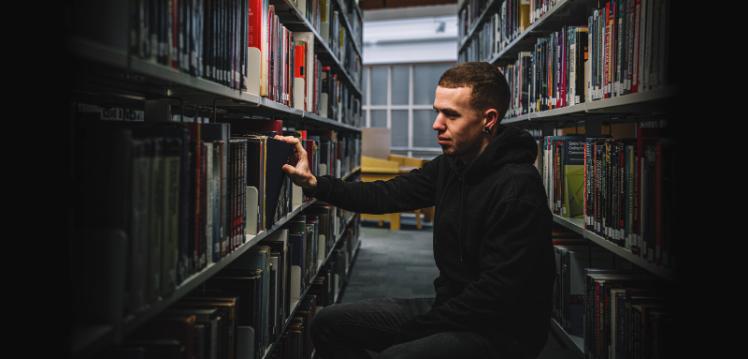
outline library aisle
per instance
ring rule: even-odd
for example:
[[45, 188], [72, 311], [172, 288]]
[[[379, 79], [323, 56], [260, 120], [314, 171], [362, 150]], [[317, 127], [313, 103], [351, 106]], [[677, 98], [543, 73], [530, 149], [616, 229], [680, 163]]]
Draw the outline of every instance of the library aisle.
[[[433, 279], [439, 274], [434, 262], [432, 245], [433, 233], [432, 228], [416, 229], [406, 229], [394, 232], [387, 229], [362, 225], [360, 233], [361, 246], [355, 266], [344, 294], [341, 303], [349, 303], [369, 298], [386, 297], [409, 298], [434, 296]], [[548, 341], [537, 359], [578, 359], [577, 355], [562, 344], [553, 333], [549, 333]]]
[[[434, 281], [440, 274], [440, 300], [429, 317], [402, 325], [403, 339], [440, 338], [409, 350], [457, 358], [477, 347], [477, 357], [502, 356], [499, 348], [515, 348], [525, 356], [542, 359], [663, 359], [692, 343], [676, 331], [684, 328], [697, 336], [714, 328], [690, 328], [692, 316], [711, 316], [709, 305], [685, 303], [700, 295], [722, 300], [735, 284], [705, 289], [703, 257], [722, 260], [723, 242], [713, 231], [702, 239], [691, 231], [700, 224], [733, 229], [728, 221], [685, 220], [688, 214], [723, 213], [723, 206], [690, 211], [684, 204], [712, 190], [701, 183], [684, 196], [684, 168], [721, 179], [723, 170], [686, 153], [689, 149], [720, 158], [722, 147], [702, 145], [711, 135], [713, 115], [695, 116], [685, 96], [701, 97], [700, 86], [685, 87], [681, 26], [693, 27], [683, 2], [665, 0], [77, 0], [65, 6], [65, 82], [63, 121], [65, 128], [66, 242], [70, 321], [65, 348], [72, 358], [287, 359], [326, 359], [349, 348], [327, 349], [318, 337], [333, 331], [313, 324], [331, 306], [379, 297], [418, 298], [435, 296]], [[494, 345], [455, 345], [437, 334], [452, 331], [487, 333]], [[692, 139], [680, 137], [689, 117], [703, 122]], [[342, 330], [333, 340], [352, 347], [362, 335], [347, 341]], [[686, 249], [694, 245], [704, 252], [690, 259]], [[682, 273], [684, 267], [704, 277], [698, 281]], [[458, 354], [433, 349], [441, 342]]]

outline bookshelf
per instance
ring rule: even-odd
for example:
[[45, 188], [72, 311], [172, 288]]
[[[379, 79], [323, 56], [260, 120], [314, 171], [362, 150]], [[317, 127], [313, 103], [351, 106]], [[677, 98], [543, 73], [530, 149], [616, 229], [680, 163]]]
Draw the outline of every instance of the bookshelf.
[[569, 334], [564, 329], [557, 321], [554, 317], [551, 322], [551, 327], [556, 336], [561, 339], [566, 347], [571, 349], [578, 357], [584, 357], [584, 341], [581, 337]]
[[78, 357], [112, 344], [115, 339], [115, 332], [123, 336], [132, 332], [141, 325], [161, 312], [199, 286], [263, 239], [267, 237], [316, 202], [316, 198], [304, 203], [275, 224], [270, 229], [262, 231], [256, 235], [246, 236], [245, 243], [218, 262], [210, 264], [201, 271], [192, 275], [184, 280], [169, 297], [153, 303], [146, 309], [134, 315], [127, 316], [123, 319], [122, 328], [115, 329], [111, 326], [94, 326], [73, 335], [73, 356]]
[[[461, 36], [457, 43], [459, 61], [483, 61], [498, 66], [506, 76], [512, 92], [509, 114], [501, 124], [529, 129], [538, 143], [541, 175], [561, 157], [545, 158], [547, 149], [553, 157], [556, 147], [544, 148], [547, 136], [581, 135], [591, 138], [609, 137], [613, 146], [621, 146], [642, 160], [633, 167], [625, 167], [626, 178], [622, 162], [632, 160], [619, 154], [611, 172], [600, 172], [624, 185], [617, 188], [622, 195], [613, 199], [632, 206], [629, 182], [640, 181], [632, 172], [646, 174], [640, 163], [655, 163], [660, 181], [671, 171], [665, 151], [674, 151], [669, 130], [675, 102], [681, 94], [667, 68], [672, 43], [668, 42], [671, 24], [668, 14], [676, 2], [664, 0], [641, 1], [641, 12], [636, 8], [640, 1], [615, 0], [609, 1], [578, 0], [462, 0], [457, 6]], [[651, 246], [656, 236], [656, 257], [676, 240], [664, 236], [674, 222], [665, 222], [665, 212], [672, 210], [658, 181], [645, 192], [640, 188], [635, 189], [643, 202], [637, 204], [642, 217], [656, 212], [656, 221], [648, 218], [652, 232], [637, 231], [635, 236], [629, 236], [631, 229], [616, 222], [624, 216], [629, 226], [631, 208], [610, 210], [619, 203], [602, 208], [617, 216], [610, 222], [599, 222], [606, 232], [605, 236], [586, 228], [584, 214], [571, 218], [556, 213], [551, 203], [554, 224], [587, 239], [588, 244], [613, 257], [622, 259], [638, 272], [644, 273], [663, 288], [674, 289], [678, 261], [667, 264], [666, 256], [652, 260], [625, 247], [631, 245]], [[572, 335], [554, 316], [551, 325], [552, 332], [580, 358], [607, 357], [604, 345], [610, 345], [609, 339], [600, 339], [600, 333], [584, 333], [605, 344], [592, 349], [585, 347], [585, 336]], [[587, 166], [600, 166], [595, 162], [584, 162], [582, 181], [601, 181], [598, 171], [588, 177]], [[582, 89], [571, 75], [574, 58], [578, 61], [574, 67], [583, 80]], [[584, 58], [569, 49], [583, 43]], [[593, 93], [594, 81], [600, 79], [601, 94]], [[550, 186], [567, 183], [550, 177]], [[555, 139], [563, 146], [573, 140]], [[589, 305], [589, 294], [583, 294], [585, 306]], [[655, 160], [655, 145], [662, 155]], [[599, 144], [588, 143], [584, 145], [596, 149]], [[599, 52], [590, 53], [593, 43]], [[581, 201], [591, 200], [584, 192]], [[630, 25], [639, 18], [643, 19], [635, 26]], [[625, 245], [621, 233], [626, 230]], [[592, 63], [599, 65], [594, 73]], [[607, 202], [616, 195], [608, 194]], [[630, 86], [638, 79], [638, 87]], [[667, 125], [658, 125], [663, 118]], [[560, 156], [571, 156], [567, 151]], [[474, 10], [482, 5], [480, 12]]]
[[142, 76], [136, 77], [118, 78], [119, 86], [136, 87], [139, 91], [138, 97], [155, 96], [177, 99], [184, 97], [194, 103], [210, 106], [216, 105], [227, 109], [248, 109], [256, 111], [264, 110], [270, 114], [298, 120], [316, 126], [330, 127], [353, 132], [360, 132], [359, 128], [327, 118], [311, 112], [302, 111], [271, 100], [267, 98], [258, 96], [230, 88], [209, 80], [195, 77], [160, 64], [151, 62], [129, 55], [124, 51], [81, 38], [71, 38], [69, 42], [69, 50], [80, 59], [92, 62], [99, 65], [105, 65], [112, 68], [105, 70], [124, 71]]
[[[304, 110], [218, 82], [206, 76], [196, 76], [183, 68], [165, 65], [159, 61], [142, 59], [127, 44], [134, 21], [134, 7], [145, 2], [118, 0], [104, 4], [93, 1], [83, 1], [70, 5], [65, 15], [74, 24], [66, 39], [66, 49], [72, 63], [75, 81], [70, 86], [73, 104], [97, 105], [142, 110], [145, 102], [151, 100], [163, 100], [178, 109], [180, 114], [210, 114], [211, 122], [219, 118], [243, 121], [255, 121], [256, 117], [282, 119], [287, 126], [295, 129], [332, 130], [347, 139], [360, 138], [360, 129], [355, 119], [345, 118], [341, 121]], [[255, 235], [245, 236], [244, 242], [219, 259], [182, 279], [172, 292], [109, 324], [76, 323], [71, 335], [69, 352], [76, 358], [98, 358], [107, 349], [122, 344], [125, 339], [213, 277], [318, 202], [312, 198], [292, 210], [268, 228]], [[345, 0], [329, 1], [330, 7], [339, 13], [340, 31], [346, 31], [345, 38], [351, 44], [339, 44], [350, 54], [345, 58], [333, 52], [333, 47], [294, 5], [306, 0], [271, 0], [264, 2], [274, 6], [281, 26], [292, 32], [309, 32], [313, 34], [315, 49], [314, 61], [319, 60], [320, 66], [328, 66], [339, 81], [341, 90], [360, 100], [361, 92], [360, 88], [362, 47], [360, 33], [354, 33], [354, 23], [358, 25], [358, 32], [362, 31], [360, 10], [355, 2], [348, 2], [348, 11], [342, 11]], [[344, 239], [345, 229], [354, 223], [355, 215], [344, 220], [343, 232], [336, 234], [333, 249], [315, 271], [313, 278], [317, 277], [320, 269], [329, 262], [335, 249]], [[284, 324], [284, 331], [294, 319], [294, 315], [312, 285], [308, 284]], [[243, 0], [224, 1], [224, 20], [228, 21], [230, 12], [229, 6], [240, 6]], [[150, 1], [149, 6], [164, 6], [153, 12], [162, 15], [169, 10], [164, 4], [178, 4], [165, 1]], [[352, 180], [360, 171], [360, 165], [342, 177], [346, 180]], [[281, 337], [267, 346], [266, 353], [258, 358], [264, 358], [275, 349]], [[93, 33], [77, 30], [80, 23], [86, 24], [81, 28], [93, 29]], [[206, 18], [211, 15], [206, 12], [193, 16]], [[192, 6], [190, 2], [179, 2], [180, 6]], [[80, 14], [91, 15], [90, 23], [86, 17]], [[359, 59], [358, 65], [349, 58]], [[347, 16], [357, 16], [356, 22]], [[330, 39], [337, 41], [337, 33]]]
[[584, 228], [583, 219], [567, 218], [557, 215], [553, 215], [554, 222], [580, 235], [601, 247], [637, 266], [663, 279], [670, 280], [674, 280], [674, 275], [671, 269], [653, 264], [634, 254], [630, 251], [615, 244], [604, 238], [598, 234]]
[[[334, 250], [342, 239], [342, 233], [336, 236], [335, 242], [332, 247], [333, 248], [315, 272], [313, 278], [316, 278], [319, 274], [319, 270], [327, 263], [334, 253]], [[289, 325], [292, 321], [297, 310], [298, 310], [300, 301], [297, 301], [288, 318], [284, 322], [283, 328], [280, 332], [285, 332]], [[279, 343], [276, 339], [266, 350], [261, 358], [264, 359], [268, 357], [268, 355], [274, 351]], [[348, 219], [343, 227], [343, 229], [347, 228], [351, 223], [356, 215], [354, 215]], [[302, 293], [301, 298], [305, 298], [311, 286], [308, 286]], [[358, 250], [356, 250], [353, 257], [352, 255], [351, 267], [355, 261], [356, 255]], [[344, 291], [345, 287], [341, 287], [339, 294]], [[360, 240], [358, 243], [358, 249], [360, 246]], [[347, 283], [347, 279], [346, 281], [343, 283]]]
[[[300, 31], [311, 32], [314, 34], [316, 46], [321, 46], [324, 51], [318, 52], [322, 59], [329, 61], [334, 64], [334, 67], [341, 72], [349, 85], [360, 97], [361, 93], [359, 83], [354, 81], [353, 78], [343, 65], [343, 63], [334, 52], [330, 49], [329, 45], [309, 21], [292, 3], [287, 0], [278, 0], [277, 5], [279, 10], [288, 16], [284, 23], [290, 31]], [[353, 42], [355, 51], [360, 55], [361, 53], [354, 40]]]
[[[534, 22], [506, 47], [487, 61], [493, 64], [504, 61], [515, 59], [518, 53], [522, 51], [527, 51], [531, 49], [535, 42], [536, 38], [555, 30], [566, 24], [570, 24], [570, 15], [575, 14], [579, 14], [580, 10], [585, 12], [584, 5], [590, 3], [585, 1], [563, 0], [559, 0], [547, 10], [547, 12]], [[580, 21], [577, 16], [576, 22]]]
[[671, 100], [677, 95], [677, 88], [673, 87], [660, 88], [649, 91], [640, 93], [634, 93], [587, 103], [587, 102], [540, 112], [535, 112], [513, 117], [503, 119], [502, 123], [509, 124], [521, 122], [532, 122], [530, 123], [557, 121], [574, 116], [585, 116], [608, 113], [615, 114], [622, 113], [626, 114], [637, 113], [645, 113], [652, 110], [652, 108]]
[[[462, 51], [468, 43], [472, 38], [479, 26], [483, 24], [484, 20], [488, 17], [488, 15], [496, 12], [495, 6], [502, 0], [489, 0], [488, 4], [485, 7], [481, 14], [472, 24], [465, 35], [461, 40], [458, 47], [458, 52]], [[459, 8], [463, 5], [461, 4], [457, 7]]]
[[[360, 12], [360, 8], [358, 6], [354, 6], [353, 9], [349, 10], [348, 15], [355, 16], [358, 21], [358, 25], [362, 26], [362, 16]], [[351, 21], [348, 16], [344, 16], [342, 19], [345, 26], [349, 34], [356, 34], [356, 32], [351, 24]], [[360, 37], [352, 38], [353, 42], [354, 50], [360, 55], [362, 54], [361, 47], [362, 49], [361, 39]], [[345, 0], [335, 0], [338, 5], [338, 9], [343, 9], [344, 6], [342, 5]]]

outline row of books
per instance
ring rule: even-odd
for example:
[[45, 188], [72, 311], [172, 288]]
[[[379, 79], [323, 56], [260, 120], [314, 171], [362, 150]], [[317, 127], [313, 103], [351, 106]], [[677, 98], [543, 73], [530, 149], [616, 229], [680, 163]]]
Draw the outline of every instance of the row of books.
[[309, 329], [309, 323], [317, 312], [327, 306], [339, 302], [343, 291], [344, 285], [350, 278], [350, 268], [354, 253], [350, 249], [355, 249], [358, 244], [358, 231], [359, 225], [354, 225], [347, 228], [341, 240], [342, 244], [334, 249], [327, 264], [320, 269], [319, 273], [310, 287], [307, 295], [297, 311], [295, 317], [289, 325], [288, 329], [280, 338], [276, 347], [269, 355], [269, 359], [310, 359], [314, 350]]
[[[606, 3], [603, 8], [594, 10], [589, 17], [587, 26], [567, 26], [558, 31], [537, 39], [532, 51], [519, 52], [514, 62], [500, 67], [510, 82], [512, 89], [512, 105], [507, 113], [510, 117], [532, 112], [543, 111], [611, 97], [651, 90], [668, 85], [667, 63], [669, 59], [669, 22], [667, 14], [670, 7], [667, 0], [614, 0]], [[500, 12], [494, 15], [491, 22], [486, 24], [467, 49], [460, 54], [462, 61], [486, 60], [494, 56], [528, 27], [527, 12], [513, 0], [502, 3]], [[513, 14], [519, 14], [518, 20]]]
[[458, 38], [460, 39], [464, 38], [486, 8], [492, 0], [467, 0], [458, 11]]
[[[492, 52], [497, 53], [501, 51], [527, 28], [547, 13], [562, 0], [505, 0], [499, 2], [498, 11], [491, 16], [491, 22], [484, 25], [483, 29], [490, 28], [496, 36], [492, 37], [493, 41], [485, 41], [492, 43]], [[494, 5], [494, 0], [469, 0], [464, 7], [458, 11], [458, 38], [463, 39], [473, 25], [487, 8]], [[482, 60], [488, 57], [477, 57]], [[479, 40], [475, 39], [469, 40], [474, 42]]]
[[[215, 2], [206, 0], [176, 1], [138, 0], [133, 8], [129, 17], [130, 35], [129, 50], [132, 55], [237, 89], [268, 98], [279, 103], [305, 111], [340, 120], [348, 115], [360, 115], [360, 109], [350, 109], [353, 100], [347, 98], [357, 96], [345, 83], [329, 84], [342, 76], [328, 64], [323, 65], [315, 51], [315, 38], [313, 32], [292, 32], [284, 26], [275, 6], [266, 0], [230, 0]], [[341, 40], [333, 48], [355, 83], [360, 82], [361, 56], [353, 51], [345, 51], [351, 45], [345, 39], [345, 29], [339, 31]], [[328, 108], [346, 108], [340, 115]], [[345, 118], [351, 122], [361, 122]]]
[[[102, 357], [225, 359], [262, 359], [273, 343], [278, 343], [268, 358], [308, 358], [313, 349], [307, 328], [314, 315], [322, 308], [333, 303], [341, 288], [339, 284], [344, 276], [345, 243], [351, 241], [353, 232], [339, 241], [336, 249], [323, 251], [320, 245], [319, 261], [305, 262], [305, 256], [316, 236], [322, 237], [314, 215], [302, 216], [287, 227], [276, 232], [245, 253], [229, 266], [125, 338], [124, 343], [103, 353]], [[302, 274], [308, 269], [317, 275], [305, 279]], [[307, 294], [301, 299], [300, 288], [309, 288]], [[324, 263], [327, 253], [331, 254], [329, 262]]]
[[670, 228], [673, 223], [668, 208], [674, 205], [674, 142], [664, 136], [660, 129], [638, 127], [636, 138], [629, 139], [599, 138], [586, 138], [582, 136], [548, 136], [543, 139], [539, 162], [542, 176], [548, 195], [549, 205], [554, 213], [563, 217], [583, 219], [585, 228], [653, 263], [667, 267], [674, 267], [674, 240]]
[[[354, 41], [362, 49], [362, 32], [361, 19], [354, 10], [355, 4], [347, 4], [343, 1], [327, 0], [289, 0], [293, 5], [302, 13], [340, 61], [356, 85], [360, 84], [362, 66], [361, 55], [353, 46]], [[345, 19], [347, 19], [353, 33], [349, 32], [344, 24]]]
[[581, 239], [562, 231], [559, 235], [554, 234], [554, 251], [557, 275], [554, 287], [553, 317], [569, 336], [583, 337], [585, 357], [590, 359], [605, 358], [666, 358], [671, 349], [667, 348], [668, 341], [663, 339], [673, 321], [666, 304], [667, 287], [660, 286], [656, 280], [645, 274], [635, 272], [618, 261], [612, 261], [610, 253]]
[[590, 95], [592, 100], [651, 90], [667, 83], [668, 74], [670, 23], [670, 0], [610, 0], [603, 7], [595, 10], [588, 20], [589, 33], [590, 85]]
[[[269, 228], [302, 204], [304, 198], [300, 187], [294, 185], [280, 169], [293, 155], [293, 146], [271, 138], [274, 133], [299, 136], [307, 149], [311, 168], [317, 175], [345, 169], [360, 160], [341, 157], [360, 153], [360, 149], [352, 149], [361, 142], [337, 135], [334, 131], [321, 131], [308, 135], [306, 131], [283, 130], [281, 121], [265, 121], [277, 127], [275, 131], [263, 132], [256, 126], [263, 121], [245, 121], [244, 126], [233, 126], [229, 123], [194, 123], [111, 121], [99, 121], [99, 113], [80, 113], [75, 126], [73, 180], [76, 185], [71, 193], [73, 237], [82, 239], [72, 243], [75, 285], [75, 302], [83, 322], [104, 323], [145, 309], [152, 303], [171, 294], [184, 280], [234, 251], [254, 235]], [[108, 282], [113, 275], [124, 285], [116, 289], [126, 297], [112, 296], [113, 302], [102, 302], [100, 308], [88, 306], [92, 298], [112, 292]], [[95, 258], [100, 251], [123, 257], [104, 263]], [[113, 251], [124, 242], [121, 252]]]
[[351, 27], [352, 34], [352, 38], [357, 45], [359, 49], [363, 49], [363, 31], [362, 16], [356, 0], [341, 0], [337, 2], [340, 4], [342, 13], [344, 14], [349, 23]]
[[546, 37], [538, 39], [532, 52], [520, 52], [516, 62], [500, 68], [506, 76], [511, 88], [511, 101], [507, 116], [514, 116], [578, 104], [584, 102], [588, 99], [589, 89], [585, 82], [584, 70], [586, 65], [588, 36], [586, 27], [565, 27], [559, 32], [553, 33]]
[[615, 270], [595, 269], [586, 269], [586, 293], [585, 322], [586, 327], [584, 338], [586, 356], [591, 359], [606, 358], [668, 358], [673, 349], [667, 346], [672, 342], [666, 337], [674, 330], [672, 314], [667, 305], [666, 295], [649, 276]]
[[489, 17], [490, 21], [485, 21], [479, 29], [476, 29], [476, 34], [470, 39], [468, 44], [459, 54], [460, 61], [486, 61], [504, 50], [508, 45], [522, 34], [531, 24], [530, 16], [531, 8], [530, 1], [526, 0], [507, 0], [501, 2], [497, 8]]
[[534, 23], [543, 16], [547, 13], [555, 6], [565, 0], [522, 0], [523, 3], [529, 2], [530, 11], [529, 12], [529, 20], [530, 24]]

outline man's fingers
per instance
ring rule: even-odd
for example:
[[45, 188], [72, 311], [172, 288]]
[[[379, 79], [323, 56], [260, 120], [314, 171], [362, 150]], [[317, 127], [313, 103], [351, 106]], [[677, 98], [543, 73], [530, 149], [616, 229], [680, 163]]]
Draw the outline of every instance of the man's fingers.
[[299, 142], [299, 139], [295, 137], [291, 136], [286, 136], [276, 135], [275, 134], [274, 139], [282, 141], [290, 144], [294, 144]]
[[275, 135], [274, 139], [283, 141], [284, 142], [295, 145], [295, 147], [297, 154], [298, 158], [296, 159], [301, 159], [306, 153], [306, 151], [301, 142], [298, 138], [291, 136], [285, 136]]
[[288, 164], [284, 164], [282, 167], [282, 169], [286, 174], [291, 175], [295, 175], [297, 171], [296, 170], [294, 167]]

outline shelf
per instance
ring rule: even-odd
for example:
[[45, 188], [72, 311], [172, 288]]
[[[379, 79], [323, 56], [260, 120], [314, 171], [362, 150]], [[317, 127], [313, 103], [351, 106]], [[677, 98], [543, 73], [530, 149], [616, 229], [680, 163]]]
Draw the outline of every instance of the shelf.
[[224, 268], [256, 244], [266, 238], [276, 230], [280, 228], [307, 208], [316, 202], [316, 198], [304, 203], [293, 211], [277, 222], [270, 228], [248, 238], [245, 243], [218, 262], [210, 265], [208, 267], [186, 279], [175, 291], [169, 298], [155, 303], [146, 311], [129, 320], [125, 319], [125, 334], [129, 333], [139, 326], [177, 301]]
[[584, 339], [581, 337], [569, 334], [565, 330], [556, 320], [555, 318], [551, 318], [551, 324], [552, 330], [568, 349], [572, 351], [580, 358], [584, 358]]
[[312, 123], [323, 124], [336, 127], [338, 128], [355, 132], [361, 132], [361, 129], [352, 125], [343, 123], [327, 118], [322, 117], [316, 114], [308, 112], [303, 112], [302, 120], [307, 119], [311, 119]]
[[637, 105], [637, 110], [639, 105], [647, 103], [654, 103], [674, 98], [678, 92], [675, 87], [665, 87], [661, 88], [619, 96], [604, 99], [585, 103], [587, 112], [603, 113], [614, 112], [622, 112], [635, 110], [631, 105]]
[[361, 48], [355, 39], [353, 29], [348, 19], [348, 15], [352, 15], [352, 11], [347, 14], [342, 11], [341, 0], [336, 0], [336, 2], [340, 11], [340, 17], [342, 17], [344, 24], [348, 31], [348, 37], [353, 44], [357, 54], [362, 58], [362, 53]]
[[[477, 28], [483, 23], [488, 14], [492, 9], [497, 2], [497, 0], [489, 0], [489, 2], [481, 14], [477, 19], [471, 26], [467, 33], [460, 42], [458, 49], [458, 53], [462, 52], [462, 51], [468, 43], [470, 43], [471, 39], [476, 32]], [[458, 10], [460, 7], [458, 5]]]
[[674, 280], [674, 275], [671, 269], [660, 266], [649, 262], [626, 249], [611, 242], [594, 232], [584, 228], [583, 219], [571, 219], [562, 217], [554, 214], [553, 216], [554, 222], [562, 226], [579, 234], [616, 255], [649, 272], [663, 279], [670, 280]]
[[586, 102], [570, 106], [545, 111], [529, 113], [505, 119], [501, 122], [505, 124], [517, 123], [527, 121], [534, 122], [553, 121], [565, 116], [576, 115], [611, 114], [620, 114], [650, 112], [658, 105], [665, 101], [673, 99], [677, 94], [677, 90], [673, 87], [665, 87], [660, 89], [656, 89], [639, 93], [628, 94], [596, 101]]
[[[297, 310], [302, 299], [305, 298], [308, 292], [311, 287], [313, 282], [319, 274], [319, 270], [326, 264], [334, 251], [335, 246], [337, 245], [340, 238], [337, 238], [335, 242], [331, 248], [333, 248], [322, 263], [317, 269], [313, 277], [312, 278], [312, 282], [304, 289], [299, 298], [301, 298], [295, 304], [289, 315], [286, 319], [281, 331], [278, 333], [285, 333], [289, 325], [293, 319]], [[275, 349], [275, 346], [280, 342], [277, 340], [270, 344], [261, 358], [264, 359]]]
[[[289, 115], [303, 120], [310, 119], [313, 124], [331, 126], [360, 133], [360, 128], [321, 117], [316, 114], [302, 111], [273, 101], [267, 98], [253, 95], [246, 92], [240, 91], [206, 79], [195, 77], [191, 75], [163, 65], [132, 56], [128, 56], [126, 52], [118, 50], [83, 39], [77, 38], [70, 41], [71, 50], [77, 56], [88, 61], [105, 65], [147, 77], [144, 79], [127, 77], [118, 79], [118, 86], [131, 87], [130, 91], [136, 91], [148, 96], [169, 97], [176, 100], [184, 98], [199, 104], [230, 108], [249, 108], [259, 110], [266, 110], [274, 114]], [[231, 103], [220, 104], [215, 100], [231, 100]], [[127, 81], [133, 82], [129, 86], [125, 86]]]
[[104, 346], [115, 341], [114, 327], [110, 325], [97, 325], [84, 328], [77, 328], [72, 331], [72, 352], [74, 357], [82, 357], [99, 351], [104, 348]]
[[[333, 52], [325, 40], [303, 14], [301, 14], [297, 8], [287, 0], [279, 0], [276, 8], [278, 15], [286, 15], [291, 17], [290, 19], [286, 18], [283, 25], [292, 31], [303, 31], [313, 33], [316, 40], [315, 52], [327, 60], [333, 62], [336, 68], [338, 73], [342, 74], [346, 81], [355, 92], [361, 97], [362, 92], [344, 67], [342, 63]], [[325, 51], [319, 51], [320, 46]]]
[[361, 166], [354, 168], [351, 172], [342, 177], [343, 180], [346, 180], [361, 170]]
[[567, 6], [575, 2], [572, 0], [561, 0], [533, 23], [515, 39], [511, 42], [501, 51], [492, 57], [488, 62], [494, 64], [500, 61], [507, 61], [515, 59], [519, 52], [531, 50], [534, 46], [537, 37], [544, 36], [547, 32], [556, 31], [563, 25], [570, 25], [569, 20], [564, 16], [570, 13], [572, 9]]
[[[246, 242], [218, 262], [209, 265], [199, 272], [192, 275], [183, 281], [168, 298], [151, 303], [145, 310], [128, 316], [123, 319], [123, 335], [125, 336], [133, 332], [140, 326], [160, 313], [196, 288], [228, 265], [252, 247], [281, 227], [297, 215], [316, 202], [316, 198], [306, 202], [277, 222], [269, 229], [247, 238]], [[91, 327], [84, 330], [77, 331], [73, 337], [73, 356], [77, 357], [86, 352], [91, 352], [93, 348], [98, 348], [116, 342], [111, 325], [106, 328]]]
[[350, 224], [353, 220], [355, 218], [356, 214], [354, 214], [354, 215], [347, 219], [346, 220], [344, 225], [340, 227], [342, 228], [340, 233], [336, 234], [336, 238], [335, 245], [337, 245], [337, 243], [343, 235], [345, 232], [345, 230]]
[[353, 266], [357, 258], [357, 256], [361, 247], [361, 241], [359, 240], [355, 250], [352, 256], [349, 269], [347, 275], [346, 273], [346, 278], [337, 296], [337, 298], [335, 298], [335, 303], [340, 303], [342, 300], [343, 295], [346, 288], [350, 280], [350, 277], [352, 273], [352, 270], [350, 270]]

